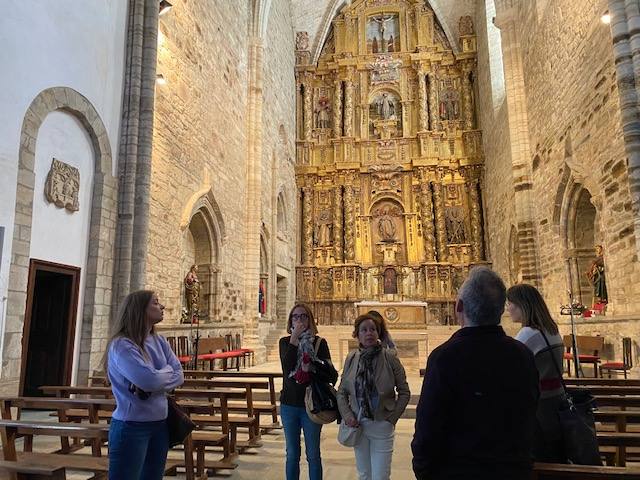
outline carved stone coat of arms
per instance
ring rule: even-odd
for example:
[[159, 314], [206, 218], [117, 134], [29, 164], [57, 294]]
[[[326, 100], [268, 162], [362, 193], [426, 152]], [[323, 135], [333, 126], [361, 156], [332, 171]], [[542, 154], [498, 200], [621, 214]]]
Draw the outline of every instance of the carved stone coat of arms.
[[64, 208], [72, 212], [79, 210], [79, 199], [78, 199], [80, 180], [80, 174], [78, 169], [54, 158], [45, 183], [45, 195], [47, 200], [60, 208]]

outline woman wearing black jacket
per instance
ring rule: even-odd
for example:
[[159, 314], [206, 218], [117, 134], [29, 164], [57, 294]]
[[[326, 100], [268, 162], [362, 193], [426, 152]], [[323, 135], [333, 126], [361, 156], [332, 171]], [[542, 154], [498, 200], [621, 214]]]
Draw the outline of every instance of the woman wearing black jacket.
[[310, 480], [322, 480], [322, 467], [320, 451], [320, 435], [322, 425], [314, 423], [307, 414], [304, 401], [306, 387], [312, 379], [313, 373], [312, 362], [319, 360], [330, 361], [331, 357], [326, 340], [317, 336], [317, 327], [310, 309], [306, 304], [299, 303], [294, 306], [288, 317], [287, 330], [290, 335], [279, 340], [279, 350], [283, 374], [283, 387], [280, 398], [280, 414], [284, 429], [286, 442], [286, 480], [298, 480], [300, 472], [299, 464], [301, 451], [300, 440], [300, 431], [304, 432], [305, 446]]

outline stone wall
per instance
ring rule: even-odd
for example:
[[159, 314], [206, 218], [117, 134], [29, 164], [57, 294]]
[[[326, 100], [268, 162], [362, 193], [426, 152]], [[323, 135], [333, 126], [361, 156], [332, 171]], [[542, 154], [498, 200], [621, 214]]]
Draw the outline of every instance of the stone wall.
[[501, 57], [500, 42], [500, 35], [493, 23], [493, 9], [487, 13], [486, 1], [480, 1], [477, 6], [475, 25], [478, 37], [478, 53], [477, 84], [478, 94], [477, 111], [479, 127], [483, 132], [483, 145], [485, 153], [484, 199], [485, 211], [485, 233], [487, 245], [487, 256], [493, 267], [506, 281], [512, 278], [509, 261], [511, 256], [510, 239], [512, 227], [515, 223], [515, 207], [511, 158], [511, 151], [508, 132], [509, 128], [506, 100], [496, 78], [501, 72], [495, 71], [496, 57]]
[[[166, 306], [165, 324], [179, 322], [184, 293], [182, 283], [189, 264], [199, 256], [203, 258], [199, 244], [211, 245], [213, 274], [216, 279], [210, 321], [230, 327], [245, 326], [247, 312], [255, 312], [245, 302], [246, 259], [256, 255], [247, 248], [247, 187], [250, 128], [261, 129], [261, 162], [253, 175], [260, 175], [259, 190], [262, 230], [267, 249], [269, 281], [275, 286], [276, 264], [276, 208], [278, 195], [282, 193], [285, 203], [286, 224], [293, 231], [283, 232], [282, 238], [291, 243], [295, 238], [295, 196], [292, 160], [295, 113], [294, 39], [289, 0], [274, 0], [271, 4], [263, 41], [262, 59], [255, 74], [262, 76], [262, 108], [261, 127], [249, 126], [250, 89], [249, 53], [253, 31], [249, 2], [216, 2], [216, 9], [199, 2], [177, 2], [169, 14], [161, 17], [158, 59], [158, 71], [167, 81], [166, 85], [157, 87], [155, 119], [149, 243], [147, 255], [147, 284], [159, 293]], [[275, 288], [267, 288], [268, 321], [275, 315]], [[205, 229], [188, 227], [197, 212], [205, 212]], [[294, 257], [290, 255], [281, 260], [292, 273]], [[256, 283], [255, 288], [256, 310], [258, 287]]]
[[[496, 0], [497, 14], [502, 35], [502, 52], [505, 58], [506, 105], [492, 105], [492, 88], [497, 76], [489, 67], [492, 53], [486, 6], [491, 1], [478, 2], [476, 13], [479, 51], [478, 104], [480, 126], [484, 133], [486, 160], [486, 183], [492, 187], [486, 189], [487, 231], [492, 261], [496, 270], [511, 282], [518, 280], [509, 275], [509, 260], [514, 261], [511, 229], [519, 226], [516, 208], [519, 192], [530, 190], [529, 205], [534, 228], [529, 240], [536, 245], [535, 259], [540, 287], [552, 312], [559, 320], [563, 333], [570, 333], [569, 317], [558, 317], [559, 305], [568, 301], [566, 291], [570, 284], [586, 305], [591, 304], [592, 298], [585, 272], [594, 256], [591, 250], [595, 242], [603, 245], [609, 300], [606, 316], [578, 322], [578, 334], [600, 334], [606, 337], [605, 357], [621, 357], [621, 337], [638, 335], [640, 266], [637, 259], [627, 165], [622, 134], [619, 100], [610, 28], [599, 19], [608, 6], [606, 0], [587, 0], [578, 3], [553, 0], [538, 2]], [[528, 147], [525, 166], [517, 165], [513, 155], [516, 140], [524, 134]], [[531, 176], [528, 181], [518, 181], [521, 169]], [[508, 28], [509, 22], [516, 26], [516, 36]], [[523, 84], [518, 86], [518, 74]]]
[[242, 283], [243, 251], [243, 215], [245, 190], [246, 130], [245, 114], [247, 93], [247, 39], [250, 13], [247, 2], [216, 2], [216, 8], [211, 8], [203, 2], [176, 2], [170, 13], [161, 17], [157, 72], [165, 77], [167, 85], [157, 85], [154, 126], [149, 235], [147, 258], [147, 285], [156, 290], [166, 306], [165, 322], [179, 321], [182, 293], [182, 280], [185, 276], [182, 245], [187, 232], [183, 218], [188, 221], [192, 214], [190, 200], [199, 192], [210, 189], [226, 227], [226, 237], [217, 239], [222, 247], [218, 254], [219, 283], [219, 319], [235, 320], [243, 305], [236, 305], [242, 298], [236, 291]]
[[[272, 2], [264, 41], [263, 64], [263, 95], [264, 99], [262, 117], [263, 126], [262, 149], [262, 219], [269, 237], [266, 243], [268, 251], [269, 277], [267, 296], [267, 311], [266, 320], [276, 320], [277, 290], [276, 280], [278, 276], [285, 277], [287, 286], [285, 304], [289, 308], [295, 299], [296, 223], [297, 197], [294, 172], [295, 154], [295, 37], [293, 29], [291, 13], [291, 2], [287, 0], [277, 0]], [[281, 198], [282, 217], [284, 220], [278, 229], [278, 197]], [[278, 318], [280, 322], [287, 319]]]

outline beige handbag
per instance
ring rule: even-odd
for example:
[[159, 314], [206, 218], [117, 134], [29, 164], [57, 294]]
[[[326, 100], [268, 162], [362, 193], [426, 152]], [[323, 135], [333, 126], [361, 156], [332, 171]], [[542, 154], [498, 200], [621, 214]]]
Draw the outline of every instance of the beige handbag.
[[337, 439], [340, 444], [346, 447], [353, 447], [357, 446], [361, 438], [362, 432], [361, 427], [351, 427], [347, 425], [343, 419], [339, 426], [338, 434]]

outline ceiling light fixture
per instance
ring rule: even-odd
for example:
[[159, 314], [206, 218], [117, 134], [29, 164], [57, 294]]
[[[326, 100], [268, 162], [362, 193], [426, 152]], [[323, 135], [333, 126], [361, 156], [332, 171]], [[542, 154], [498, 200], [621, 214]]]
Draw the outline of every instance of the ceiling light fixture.
[[159, 4], [159, 15], [163, 15], [169, 11], [172, 7], [173, 6], [169, 1], [165, 0], [161, 0]]
[[156, 77], [156, 83], [159, 85], [166, 85], [167, 81], [166, 80], [162, 74], [157, 74]]
[[601, 17], [601, 19], [602, 23], [607, 25], [610, 24], [611, 20], [611, 16], [609, 12], [607, 10]]

